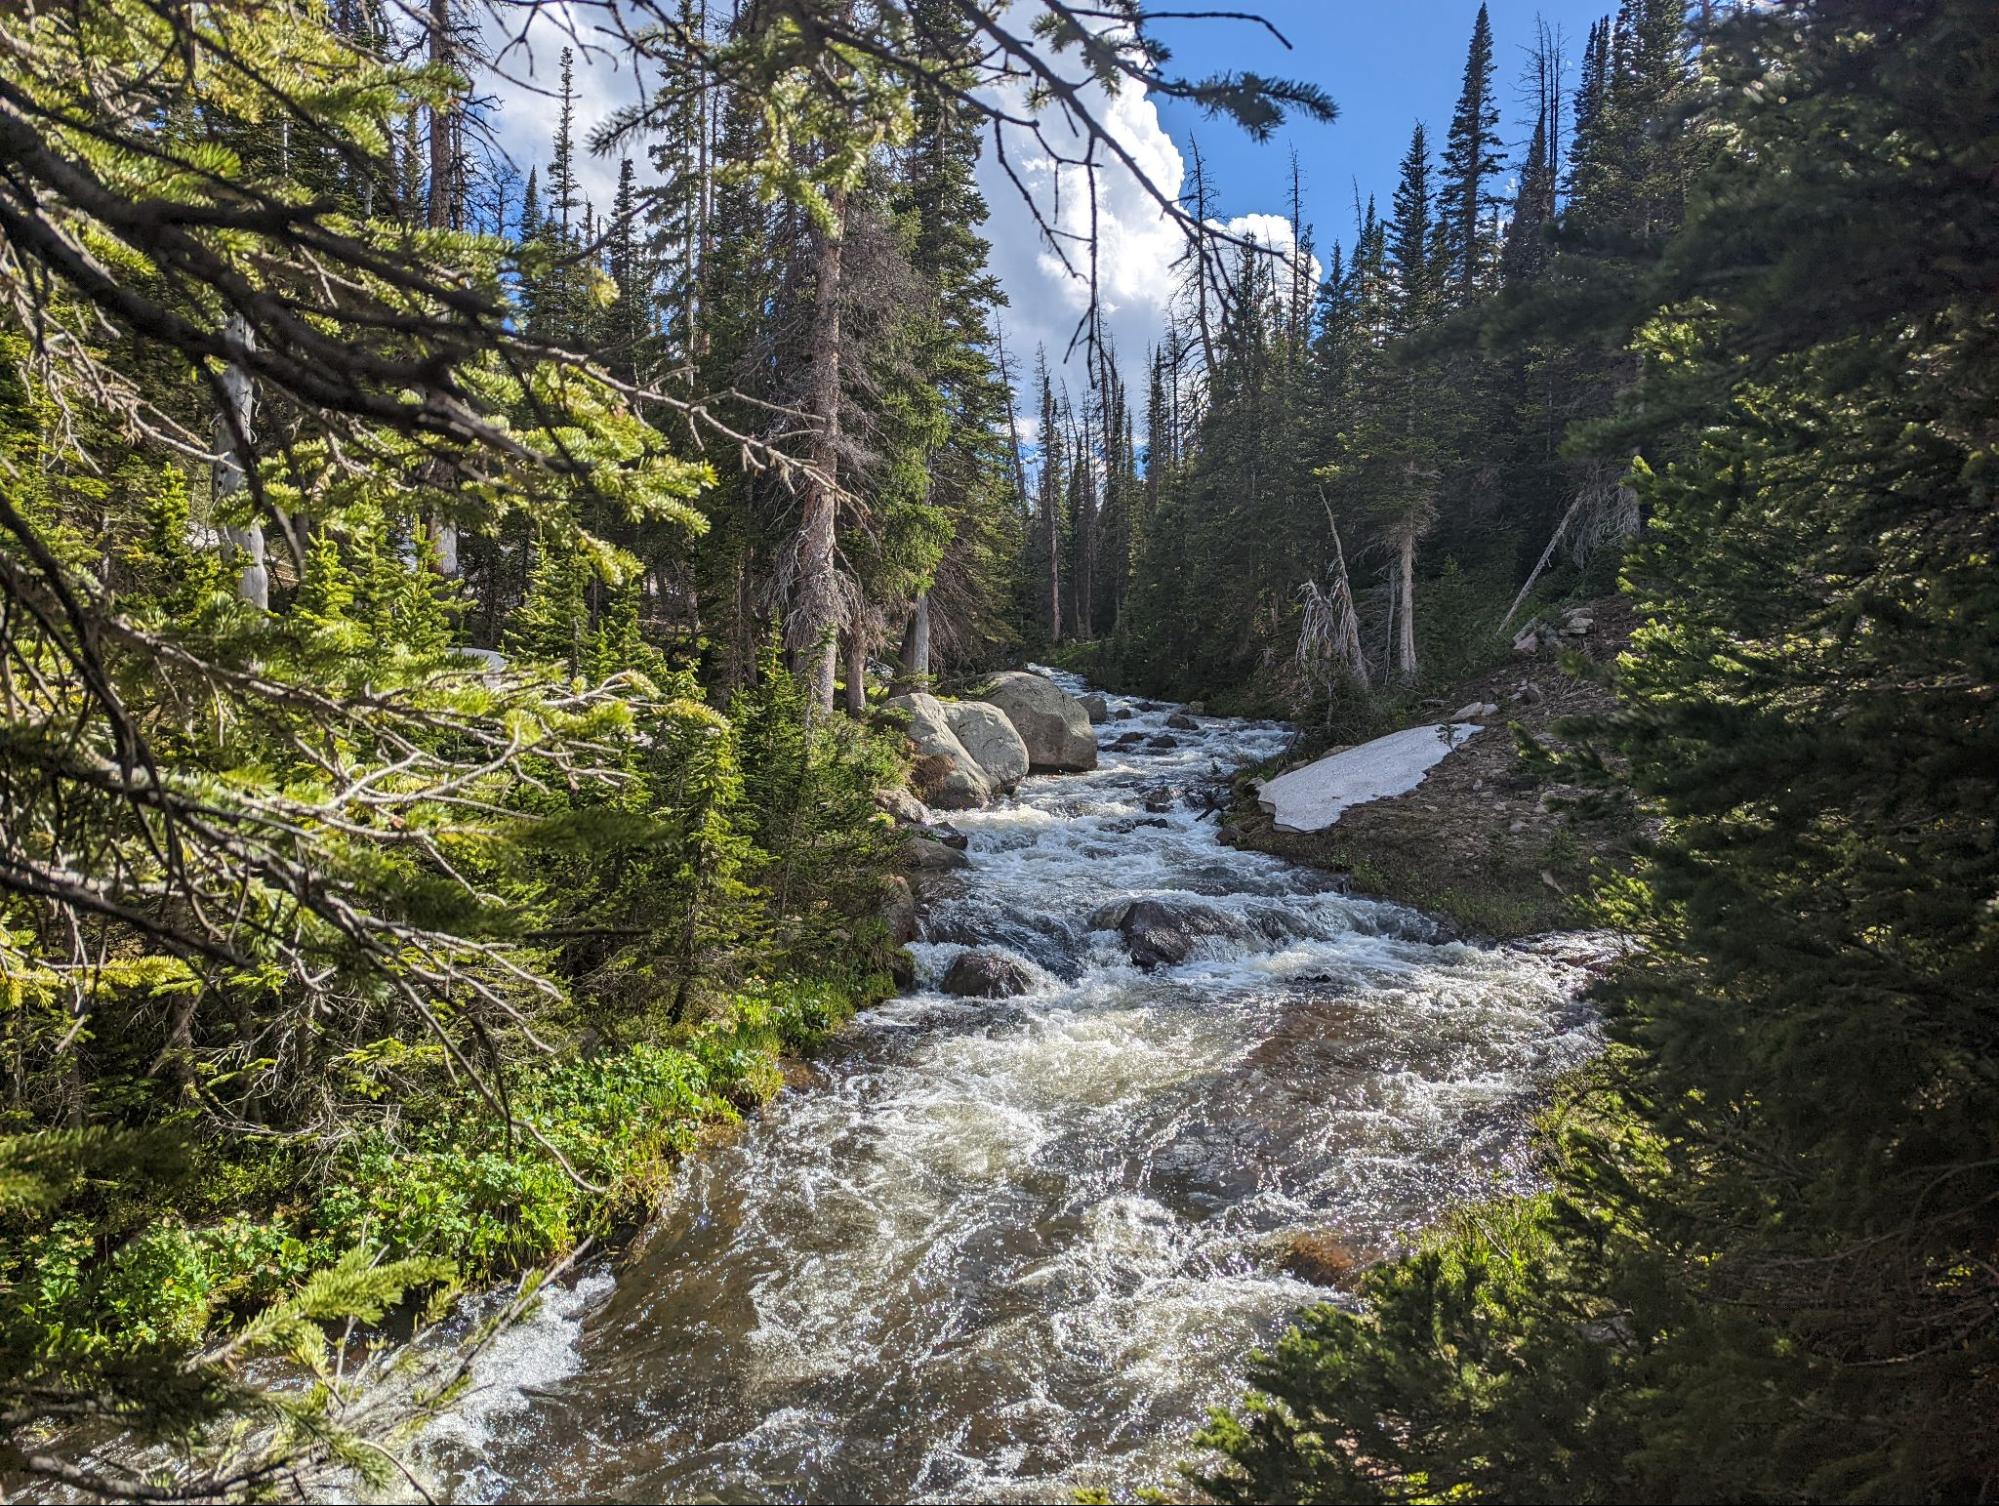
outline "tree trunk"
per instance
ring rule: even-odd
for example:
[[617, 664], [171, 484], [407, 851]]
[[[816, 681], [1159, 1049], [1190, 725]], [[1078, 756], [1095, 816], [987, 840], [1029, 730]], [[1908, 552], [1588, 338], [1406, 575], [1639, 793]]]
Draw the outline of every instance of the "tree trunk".
[[831, 197], [829, 225], [820, 232], [810, 349], [809, 408], [816, 425], [810, 452], [811, 473], [806, 477], [800, 529], [797, 591], [789, 639], [807, 667], [809, 683], [808, 715], [834, 711], [837, 634], [842, 617], [836, 559], [836, 524], [838, 500], [838, 455], [841, 430], [841, 292], [847, 192], [840, 190]]
[[866, 683], [867, 641], [864, 612], [856, 610], [847, 632], [847, 709], [849, 716], [857, 720], [865, 719], [867, 712]]
[[927, 688], [931, 674], [930, 660], [931, 654], [930, 609], [928, 592], [917, 595], [904, 635], [900, 658], [899, 689], [922, 690]]
[[1400, 536], [1397, 575], [1401, 609], [1397, 617], [1395, 641], [1396, 677], [1405, 683], [1412, 683], [1418, 674], [1414, 630], [1413, 571], [1415, 552], [1415, 535], [1413, 529], [1405, 529]]
[[[429, 185], [427, 223], [433, 229], [451, 229], [456, 219], [454, 153], [456, 105], [448, 103], [431, 107], [429, 125]], [[438, 575], [451, 580], [459, 574], [457, 529], [454, 524], [435, 512], [426, 520], [433, 551], [431, 565]], [[429, 61], [436, 67], [447, 68], [453, 65], [453, 48], [448, 0], [430, 0], [427, 30]]]
[[[213, 432], [216, 457], [212, 465], [212, 496], [226, 560], [242, 560], [237, 587], [238, 597], [262, 610], [268, 610], [269, 587], [264, 531], [260, 523], [253, 522], [239, 528], [220, 521], [246, 483], [244, 466], [248, 458], [238, 443], [249, 438], [254, 417], [254, 390], [249, 373], [233, 363], [221, 373], [225, 408], [216, 415]], [[226, 327], [229, 337], [247, 347], [254, 343], [254, 333], [244, 316], [232, 313]]]

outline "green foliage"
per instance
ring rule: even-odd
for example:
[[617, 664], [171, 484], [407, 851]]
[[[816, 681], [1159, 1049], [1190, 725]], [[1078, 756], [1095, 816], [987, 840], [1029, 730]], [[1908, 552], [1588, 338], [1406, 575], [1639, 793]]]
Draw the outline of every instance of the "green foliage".
[[[1254, 1369], [1259, 1395], [1205, 1434], [1224, 1457], [1204, 1482], [1224, 1500], [1727, 1499], [1978, 1499], [1999, 1475], [1991, 1401], [1999, 1371], [1999, 1314], [1987, 1268], [1999, 1235], [1993, 979], [1999, 976], [1999, 852], [1991, 838], [1999, 739], [1989, 704], [1999, 612], [1989, 457], [1999, 373], [1992, 313], [1972, 281], [1933, 275], [1933, 247], [1950, 243], [1989, 270], [1995, 246], [1988, 194], [1944, 164], [1976, 156], [1999, 86], [1977, 7], [1945, 1], [1892, 14], [1855, 0], [1822, 0], [1780, 13], [1746, 9], [1703, 47], [1705, 132], [1731, 147], [1693, 179], [1685, 222], [1640, 290], [1645, 381], [1602, 437], [1647, 446], [1634, 481], [1651, 523], [1623, 570], [1646, 622], [1619, 667], [1617, 713], [1570, 727], [1569, 778], [1632, 787], [1661, 830], [1635, 875], [1603, 885], [1595, 909], [1642, 945], [1599, 989], [1615, 1050], [1584, 1105], [1550, 1132], [1548, 1196], [1500, 1213], [1474, 1209], [1439, 1240], [1369, 1278], [1362, 1311], [1314, 1310]], [[1663, 97], [1644, 60], [1678, 56], [1677, 15], [1634, 3], [1589, 72], [1592, 145], [1579, 172], [1577, 214], [1636, 228], [1673, 198], [1680, 157], [1657, 133]]]

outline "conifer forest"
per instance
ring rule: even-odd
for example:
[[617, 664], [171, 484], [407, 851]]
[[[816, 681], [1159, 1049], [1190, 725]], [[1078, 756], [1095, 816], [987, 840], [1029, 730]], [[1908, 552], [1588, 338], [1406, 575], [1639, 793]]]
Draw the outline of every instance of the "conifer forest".
[[[1992, 0], [1603, 0], [1601, 17], [1513, 0], [1392, 6], [1065, 0], [11, 0], [0, 26], [0, 1500], [1437, 1501], [1993, 1501], [1999, 1482], [1999, 12]], [[1420, 55], [1442, 110], [1383, 81]]]

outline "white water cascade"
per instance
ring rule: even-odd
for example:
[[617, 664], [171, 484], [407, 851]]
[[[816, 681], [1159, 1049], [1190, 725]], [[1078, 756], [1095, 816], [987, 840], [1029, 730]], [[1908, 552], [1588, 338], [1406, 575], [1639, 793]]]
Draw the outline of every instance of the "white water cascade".
[[[1305, 1303], [1339, 1297], [1280, 1268], [1287, 1237], [1326, 1233], [1355, 1249], [1383, 1251], [1454, 1201], [1523, 1185], [1523, 1126], [1538, 1089], [1597, 1046], [1572, 945], [1491, 947], [1453, 941], [1416, 911], [1341, 894], [1326, 875], [1221, 845], [1199, 802], [1171, 795], [1281, 750], [1283, 725], [1205, 718], [1174, 747], [1105, 752], [1094, 774], [1033, 778], [1005, 805], [952, 818], [968, 836], [971, 864], [927, 913], [918, 990], [866, 1015], [815, 1064], [816, 1084], [784, 1093], [735, 1139], [688, 1164], [639, 1248], [488, 1372], [475, 1436], [438, 1444], [456, 1493], [492, 1499], [759, 1500], [1066, 1499], [1078, 1486], [1140, 1484], [1167, 1477], [1206, 1408], [1239, 1395], [1243, 1358]], [[1090, 928], [1092, 914], [1133, 897], [1204, 906], [1213, 931], [1183, 963], [1141, 970], [1116, 931]], [[933, 990], [949, 961], [970, 945], [1004, 950], [1033, 965], [1036, 986], [1018, 998], [962, 1001]], [[1162, 732], [1171, 709], [1114, 697], [1103, 735]]]

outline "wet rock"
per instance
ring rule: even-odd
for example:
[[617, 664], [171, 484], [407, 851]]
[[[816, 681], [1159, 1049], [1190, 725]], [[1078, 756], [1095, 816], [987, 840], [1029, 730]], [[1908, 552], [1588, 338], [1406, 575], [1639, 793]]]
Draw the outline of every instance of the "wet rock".
[[1176, 712], [1166, 718], [1164, 725], [1169, 728], [1180, 730], [1198, 730], [1199, 724], [1193, 717], [1183, 712]]
[[969, 838], [956, 827], [948, 823], [940, 822], [925, 824], [917, 834], [932, 841], [939, 842], [949, 848], [962, 852], [969, 847]]
[[1217, 840], [1224, 846], [1234, 847], [1239, 845], [1243, 836], [1242, 828], [1233, 823], [1221, 825], [1217, 832]]
[[924, 825], [928, 823], [930, 813], [923, 803], [906, 790], [895, 788], [884, 788], [876, 790], [873, 797], [876, 808], [891, 816], [899, 825]]
[[1146, 734], [1136, 731], [1132, 731], [1121, 734], [1108, 745], [1112, 750], [1125, 750], [1142, 745], [1146, 742]]
[[999, 998], [1020, 995], [1033, 986], [1033, 975], [1025, 964], [1004, 954], [990, 951], [969, 951], [959, 955], [945, 974], [940, 986], [944, 992], [961, 997]]
[[909, 736], [919, 755], [915, 771], [918, 796], [934, 808], [952, 810], [975, 808], [989, 803], [994, 793], [991, 780], [952, 730], [942, 703], [927, 693], [915, 692], [891, 698], [887, 706], [909, 715]]
[[908, 990], [915, 985], [917, 970], [915, 956], [905, 947], [898, 947], [891, 954], [889, 960], [889, 975], [898, 990]]
[[1175, 788], [1161, 787], [1147, 792], [1143, 799], [1143, 808], [1149, 813], [1162, 814], [1172, 809], [1179, 793]]
[[1227, 912], [1186, 900], [1145, 898], [1117, 901], [1092, 913], [1089, 923], [1092, 930], [1116, 930], [1122, 935], [1130, 958], [1142, 968], [1179, 964], [1188, 959], [1201, 939], [1224, 938], [1247, 942], [1254, 935], [1246, 924]]
[[1316, 1285], [1334, 1287], [1350, 1286], [1369, 1262], [1367, 1254], [1334, 1235], [1322, 1233], [1297, 1233], [1284, 1239], [1278, 1262], [1281, 1269], [1301, 1280]]
[[1130, 709], [1121, 707], [1116, 709], [1112, 714], [1114, 720], [1122, 721], [1131, 720], [1134, 714]]
[[1170, 734], [1162, 732], [1151, 736], [1145, 740], [1145, 746], [1150, 748], [1163, 750], [1176, 748], [1180, 746], [1179, 740]]
[[1004, 711], [983, 701], [956, 701], [940, 703], [949, 729], [985, 775], [995, 794], [1011, 794], [1026, 776], [1029, 768], [1028, 750]]
[[902, 866], [905, 873], [915, 874], [948, 872], [969, 866], [969, 860], [963, 852], [925, 833], [913, 833], [904, 846]]
[[1109, 720], [1111, 715], [1107, 698], [1100, 693], [1091, 693], [1078, 698], [1078, 703], [1082, 706], [1092, 725], [1099, 725]]
[[1009, 671], [998, 675], [983, 698], [1002, 711], [1015, 728], [1027, 750], [1031, 768], [1055, 772], [1081, 772], [1096, 769], [1098, 749], [1089, 718], [1081, 705], [1047, 678], [1025, 671]]
[[919, 936], [914, 892], [906, 876], [891, 873], [883, 878], [881, 900], [878, 913], [886, 928], [892, 945], [902, 947]]

